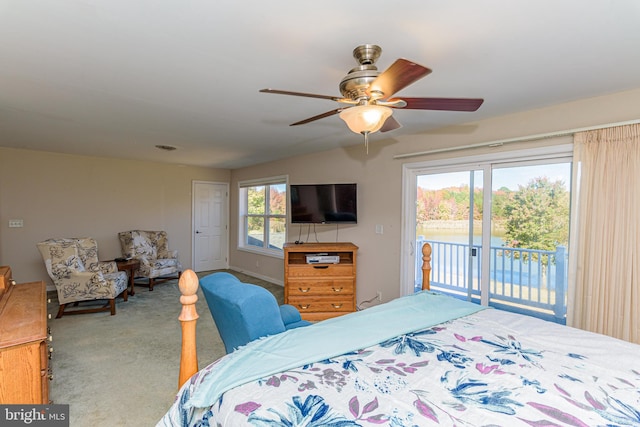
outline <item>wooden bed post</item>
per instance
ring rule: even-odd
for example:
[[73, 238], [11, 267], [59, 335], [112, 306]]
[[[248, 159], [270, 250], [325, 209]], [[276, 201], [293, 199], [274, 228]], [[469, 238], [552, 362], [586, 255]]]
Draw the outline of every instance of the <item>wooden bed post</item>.
[[179, 282], [179, 287], [181, 294], [180, 301], [182, 305], [182, 309], [178, 319], [181, 322], [182, 334], [181, 354], [178, 389], [194, 374], [198, 371], [198, 366], [196, 346], [196, 325], [198, 316], [195, 305], [198, 299], [197, 292], [199, 284], [197, 274], [193, 271], [189, 269], [182, 273]]
[[423, 262], [422, 267], [422, 277], [423, 275], [422, 284], [422, 290], [430, 290], [430, 284], [431, 262], [432, 246], [428, 243], [424, 243], [422, 247], [422, 254], [423, 254], [422, 258]]

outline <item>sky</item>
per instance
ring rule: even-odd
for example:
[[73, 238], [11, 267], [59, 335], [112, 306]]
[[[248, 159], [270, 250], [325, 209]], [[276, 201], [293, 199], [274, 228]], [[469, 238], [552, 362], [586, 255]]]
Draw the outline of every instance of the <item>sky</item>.
[[[561, 179], [568, 191], [571, 180], [571, 163], [558, 163], [553, 164], [527, 166], [513, 167], [494, 169], [493, 178], [493, 188], [496, 189], [506, 187], [512, 190], [518, 190], [520, 185], [524, 186], [532, 179], [538, 177], [547, 177], [553, 182]], [[442, 173], [430, 175], [423, 175], [418, 178], [418, 186], [425, 189], [434, 190], [454, 186], [458, 186], [469, 183], [469, 171], [461, 172]], [[476, 172], [474, 180], [474, 187], [479, 188], [482, 184], [482, 172]]]

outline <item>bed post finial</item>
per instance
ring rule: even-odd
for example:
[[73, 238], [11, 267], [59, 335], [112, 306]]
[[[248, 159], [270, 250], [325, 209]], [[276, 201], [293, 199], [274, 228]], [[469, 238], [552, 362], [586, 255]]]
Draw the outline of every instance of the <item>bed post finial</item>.
[[181, 274], [179, 281], [179, 287], [181, 294], [180, 301], [182, 305], [182, 309], [178, 319], [181, 323], [182, 331], [182, 342], [179, 379], [178, 389], [192, 376], [197, 372], [198, 368], [196, 345], [196, 324], [198, 316], [195, 305], [198, 299], [197, 292], [199, 284], [197, 274], [192, 270], [188, 269]]
[[431, 264], [431, 260], [432, 248], [429, 242], [425, 242], [422, 247], [422, 254], [423, 254], [422, 258], [423, 262], [422, 267], [422, 277], [423, 275], [422, 284], [422, 290], [430, 290], [430, 282]]

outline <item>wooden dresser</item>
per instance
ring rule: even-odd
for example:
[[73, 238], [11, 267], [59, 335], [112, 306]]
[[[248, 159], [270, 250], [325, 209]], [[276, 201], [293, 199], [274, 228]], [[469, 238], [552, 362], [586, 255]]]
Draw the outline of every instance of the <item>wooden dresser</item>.
[[[355, 311], [356, 307], [356, 258], [358, 247], [351, 243], [307, 243], [301, 244], [285, 243], [284, 248], [284, 303], [294, 305], [301, 313], [303, 319], [313, 321], [322, 320]], [[307, 263], [306, 255], [325, 254], [339, 257], [339, 263]]]
[[16, 284], [11, 277], [10, 267], [0, 267], [0, 404], [49, 404], [49, 384], [47, 316], [46, 287], [44, 281]]

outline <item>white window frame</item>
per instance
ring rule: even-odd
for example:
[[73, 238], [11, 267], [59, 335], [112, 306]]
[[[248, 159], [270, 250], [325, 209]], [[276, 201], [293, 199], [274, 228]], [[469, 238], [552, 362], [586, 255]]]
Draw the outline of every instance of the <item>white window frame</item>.
[[[270, 237], [269, 232], [269, 222], [270, 218], [284, 219], [285, 223], [285, 234], [287, 233], [286, 223], [287, 221], [289, 184], [287, 175], [277, 176], [250, 180], [238, 181], [239, 216], [238, 221], [238, 250], [250, 252], [280, 258], [284, 258], [284, 253], [282, 249], [269, 248]], [[264, 246], [262, 247], [247, 244], [248, 226], [248, 194], [247, 189], [251, 187], [262, 186], [268, 187], [272, 185], [281, 185], [285, 184], [285, 196], [287, 200], [284, 214], [271, 214], [267, 212], [263, 215], [265, 227], [265, 235], [263, 241]], [[266, 191], [266, 196], [265, 205], [269, 206], [268, 196], [270, 191]], [[287, 240], [285, 235], [285, 241]]]
[[[458, 167], [465, 169], [481, 169], [487, 165], [508, 164], [514, 162], [531, 161], [549, 159], [558, 160], [562, 158], [572, 162], [573, 144], [559, 138], [559, 145], [525, 149], [518, 149], [488, 154], [466, 156], [403, 164], [402, 181], [402, 218], [401, 271], [400, 295], [407, 295], [414, 292], [414, 287], [415, 245], [415, 227], [416, 209], [415, 205], [416, 183], [416, 177], [426, 172], [451, 171]], [[490, 228], [483, 229], [483, 245], [490, 246]], [[484, 180], [483, 188], [490, 188], [491, 174], [490, 169], [483, 174]], [[484, 191], [484, 205], [486, 210], [490, 207], [491, 199], [491, 191]], [[483, 295], [488, 295], [487, 289], [482, 289]], [[484, 251], [485, 256], [489, 256], [489, 251]], [[487, 306], [488, 300], [481, 303]], [[486, 275], [490, 269], [485, 269]], [[483, 280], [488, 283], [488, 277]], [[488, 257], [484, 262], [488, 264]], [[569, 224], [571, 229], [574, 224]]]

